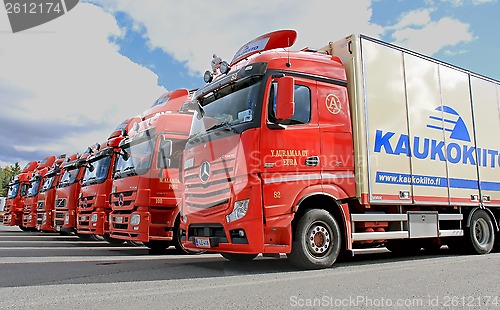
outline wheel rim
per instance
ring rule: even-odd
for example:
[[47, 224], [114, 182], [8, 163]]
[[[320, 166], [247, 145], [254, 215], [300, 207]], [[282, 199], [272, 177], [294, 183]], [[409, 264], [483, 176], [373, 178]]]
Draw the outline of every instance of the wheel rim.
[[331, 230], [327, 224], [323, 222], [313, 222], [310, 226], [308, 230], [306, 243], [308, 250], [313, 256], [317, 257], [321, 257], [327, 255], [331, 250], [333, 244], [332, 239], [332, 234]]
[[474, 237], [478, 244], [482, 245], [483, 246], [487, 245], [490, 239], [490, 233], [489, 226], [486, 220], [482, 218], [480, 218], [475, 222], [474, 227]]

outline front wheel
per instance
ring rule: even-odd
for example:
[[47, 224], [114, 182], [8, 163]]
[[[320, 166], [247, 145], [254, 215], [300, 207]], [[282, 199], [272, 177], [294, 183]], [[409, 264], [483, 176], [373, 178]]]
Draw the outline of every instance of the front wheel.
[[221, 253], [222, 256], [226, 259], [230, 261], [241, 262], [246, 262], [251, 261], [259, 255], [257, 254], [245, 254], [227, 253]]
[[106, 234], [102, 236], [105, 241], [112, 245], [121, 245], [125, 242], [124, 240], [111, 237], [109, 234]]
[[339, 226], [333, 216], [325, 210], [311, 209], [306, 211], [299, 221], [296, 228], [292, 245], [292, 250], [288, 257], [291, 263], [299, 268], [312, 269], [327, 268], [332, 266], [339, 256], [341, 245], [341, 234]]
[[465, 231], [465, 235], [467, 247], [470, 253], [477, 254], [486, 254], [492, 251], [494, 245], [495, 233], [492, 220], [486, 211], [482, 210], [477, 210], [473, 215], [471, 219], [470, 227]]

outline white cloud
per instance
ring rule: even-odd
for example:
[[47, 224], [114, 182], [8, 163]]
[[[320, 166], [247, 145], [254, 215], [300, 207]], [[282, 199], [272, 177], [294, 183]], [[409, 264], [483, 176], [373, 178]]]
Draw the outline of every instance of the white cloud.
[[371, 23], [371, 0], [345, 1], [340, 3], [336, 1], [323, 1], [319, 0], [290, 2], [289, 0], [263, 1], [228, 2], [223, 0], [201, 1], [187, 0], [183, 1], [165, 0], [140, 1], [134, 0], [91, 0], [113, 12], [121, 11], [126, 13], [145, 28], [151, 47], [159, 47], [179, 61], [186, 62], [192, 74], [198, 74], [208, 69], [213, 53], [230, 60], [237, 49], [248, 41], [262, 34], [279, 29], [294, 29], [298, 31], [298, 40], [294, 47], [301, 48], [306, 46], [315, 47], [322, 47], [330, 41], [339, 39], [350, 34], [359, 32], [375, 36], [381, 35], [382, 27]]
[[430, 15], [435, 9], [423, 9], [405, 13], [396, 25], [385, 28], [392, 36], [395, 40], [393, 43], [416, 51], [423, 54], [432, 55], [447, 47], [456, 45], [460, 43], [466, 43], [471, 42], [474, 38], [470, 25], [449, 17], [443, 17], [437, 21], [433, 21]]
[[[55, 20], [27, 31], [11, 34], [6, 14], [0, 14], [0, 99], [3, 119], [7, 119], [15, 125], [2, 129], [1, 143], [11, 143], [16, 150], [36, 153], [44, 150], [51, 153], [72, 152], [81, 152], [92, 143], [104, 141], [110, 133], [122, 120], [138, 114], [148, 107], [155, 98], [162, 94], [165, 90], [157, 85], [157, 76], [149, 70], [136, 64], [118, 53], [118, 46], [110, 42], [109, 37], [121, 36], [122, 32], [112, 15], [91, 4], [81, 3], [65, 15]], [[16, 135], [29, 129], [38, 140], [28, 144], [21, 139], [16, 139]], [[44, 132], [59, 136], [61, 140], [56, 140], [41, 136]], [[8, 157], [4, 149], [1, 161], [6, 162]], [[39, 143], [46, 139], [44, 144]]]

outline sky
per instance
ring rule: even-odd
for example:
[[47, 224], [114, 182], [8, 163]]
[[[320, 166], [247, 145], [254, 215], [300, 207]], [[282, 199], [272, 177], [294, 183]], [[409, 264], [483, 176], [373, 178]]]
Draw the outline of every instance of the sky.
[[193, 89], [203, 85], [203, 72], [209, 68], [213, 53], [229, 61], [241, 45], [262, 34], [281, 29], [295, 29], [299, 36], [291, 50], [305, 47], [318, 48], [353, 33], [362, 33], [415, 51], [500, 81], [500, 63], [496, 58], [500, 53], [500, 42], [497, 31], [500, 27], [500, 0], [358, 0], [354, 1], [328, 0], [297, 1], [293, 0], [254, 1], [134, 0], [81, 0], [76, 7], [59, 18], [26, 31], [12, 33], [5, 7], [0, 7], [0, 167], [18, 162], [22, 165], [32, 160], [41, 160], [49, 155], [81, 153], [90, 145], [104, 142], [111, 132], [124, 120], [139, 114], [146, 109], [165, 92], [181, 88]]

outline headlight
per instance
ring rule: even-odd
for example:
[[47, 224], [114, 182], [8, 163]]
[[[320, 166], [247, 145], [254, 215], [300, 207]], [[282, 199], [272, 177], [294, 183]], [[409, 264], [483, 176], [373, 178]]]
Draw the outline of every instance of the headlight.
[[140, 222], [140, 214], [133, 214], [131, 217], [130, 224], [133, 225], [138, 225]]
[[91, 215], [91, 217], [90, 221], [93, 222], [97, 222], [98, 218], [98, 214], [95, 214], [95, 213]]
[[65, 216], [65, 224], [69, 224], [69, 213], [66, 213]]
[[247, 211], [248, 211], [249, 199], [244, 200], [238, 201], [234, 203], [233, 211], [228, 215], [226, 216], [226, 220], [228, 223], [242, 218], [246, 215]]

